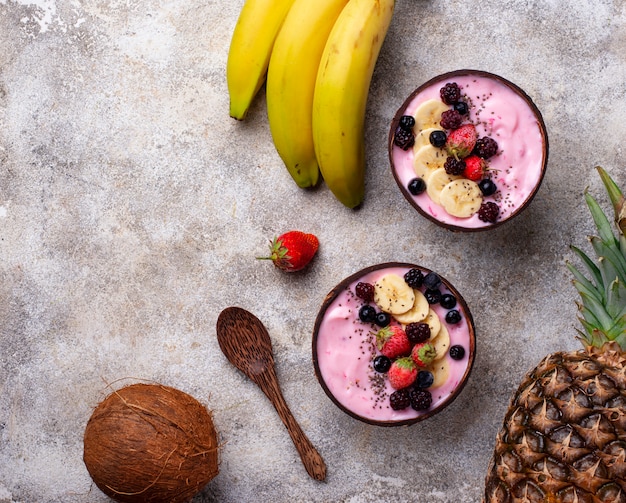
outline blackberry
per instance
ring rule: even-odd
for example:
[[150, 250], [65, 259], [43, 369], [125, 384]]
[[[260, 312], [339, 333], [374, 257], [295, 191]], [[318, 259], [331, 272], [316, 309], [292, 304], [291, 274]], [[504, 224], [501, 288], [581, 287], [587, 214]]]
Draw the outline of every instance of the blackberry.
[[406, 151], [413, 146], [415, 141], [415, 137], [412, 131], [403, 129], [399, 125], [395, 132], [394, 139], [394, 144], [402, 149]]
[[422, 286], [424, 279], [424, 274], [420, 269], [414, 268], [408, 271], [404, 276], [405, 282], [412, 288], [416, 289]]
[[439, 303], [441, 299], [441, 292], [437, 289], [427, 289], [424, 293], [424, 295], [429, 305], [430, 304], [431, 305]]
[[376, 313], [374, 322], [379, 326], [381, 327], [385, 327], [389, 325], [391, 321], [391, 316], [387, 313], [381, 311], [381, 312]]
[[367, 302], [373, 301], [374, 297], [374, 287], [372, 284], [363, 282], [358, 282], [355, 288], [355, 293], [357, 297]]
[[430, 326], [424, 322], [414, 322], [408, 324], [405, 329], [407, 337], [412, 344], [416, 344], [427, 341], [430, 338], [431, 334]]
[[412, 195], [418, 195], [422, 193], [426, 190], [426, 184], [423, 178], [418, 177], [411, 180], [407, 187], [409, 191]]
[[384, 373], [388, 372], [392, 364], [391, 359], [384, 355], [378, 355], [373, 361], [373, 367], [375, 371], [380, 373]]
[[423, 283], [423, 285], [427, 288], [431, 289], [435, 289], [440, 287], [442, 282], [440, 277], [435, 273], [433, 272], [429, 272], [425, 277]]
[[376, 311], [371, 305], [365, 305], [360, 308], [359, 313], [359, 318], [362, 322], [371, 323], [376, 320]]
[[408, 408], [411, 403], [408, 388], [398, 390], [394, 391], [390, 396], [390, 405], [393, 410], [402, 410]]
[[412, 385], [416, 388], [420, 389], [424, 389], [428, 388], [433, 385], [434, 380], [434, 376], [431, 371], [422, 370], [418, 372], [415, 383]]
[[429, 409], [432, 403], [432, 396], [429, 391], [413, 387], [409, 392], [410, 405], [414, 410], [419, 411], [423, 411]]
[[440, 121], [440, 126], [445, 129], [451, 129], [449, 130], [457, 129], [460, 127], [463, 121], [462, 115], [456, 110], [449, 110], [442, 113]]
[[467, 115], [469, 112], [469, 108], [468, 104], [464, 101], [459, 101], [453, 105], [453, 109], [457, 111], [462, 115]]
[[447, 293], [446, 294], [442, 294], [440, 302], [441, 306], [445, 308], [446, 309], [452, 309], [456, 306], [457, 302], [457, 300], [454, 295]]
[[429, 138], [430, 143], [435, 147], [440, 148], [444, 146], [447, 140], [447, 135], [445, 131], [441, 130], [437, 130], [430, 133]]
[[460, 159], [456, 159], [455, 157], [449, 156], [446, 160], [444, 164], [444, 168], [446, 172], [451, 175], [460, 175], [466, 169], [466, 164], [464, 160]]
[[490, 178], [486, 178], [479, 181], [478, 185], [481, 191], [484, 196], [488, 196], [493, 195], [497, 190], [497, 186]]
[[413, 127], [414, 127], [416, 122], [414, 117], [410, 115], [402, 115], [399, 122], [399, 127], [405, 130], [410, 131], [411, 131]]
[[454, 309], [449, 311], [448, 311], [445, 316], [445, 321], [449, 324], [456, 324], [460, 322], [462, 318], [460, 313], [458, 310]]
[[498, 145], [496, 141], [490, 137], [482, 137], [477, 140], [474, 149], [475, 154], [482, 158], [487, 159], [493, 156], [497, 153], [498, 149]]
[[461, 92], [458, 84], [454, 83], [446, 83], [440, 90], [440, 94], [441, 100], [445, 103], [449, 105], [456, 103], [460, 100]]
[[495, 223], [499, 215], [499, 208], [497, 204], [491, 201], [482, 203], [478, 211], [478, 218], [483, 221], [489, 223]]
[[451, 358], [455, 360], [460, 360], [464, 357], [465, 353], [465, 349], [462, 346], [458, 345], [454, 345], [450, 347], [449, 353]]

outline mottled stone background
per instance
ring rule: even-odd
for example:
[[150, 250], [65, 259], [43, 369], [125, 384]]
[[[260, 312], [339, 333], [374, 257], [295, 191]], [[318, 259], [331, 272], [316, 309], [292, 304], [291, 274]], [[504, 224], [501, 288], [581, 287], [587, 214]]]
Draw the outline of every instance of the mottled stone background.
[[[601, 164], [626, 185], [622, 144], [626, 138], [626, 6], [619, 0], [503, 0], [400, 0], [372, 80], [366, 130], [368, 167], [365, 204], [359, 212], [343, 208], [323, 185], [314, 192], [296, 188], [272, 146], [262, 94], [243, 124], [229, 118], [225, 68], [230, 36], [244, 0], [0, 0], [0, 502], [107, 502], [107, 498], [93, 485], [82, 461], [82, 433], [93, 408], [112, 388], [138, 381], [157, 381], [190, 393], [211, 409], [223, 443], [220, 471], [194, 502], [478, 502], [497, 430], [511, 394], [524, 373], [550, 351], [576, 348], [576, 296], [564, 263], [573, 257], [568, 244], [583, 245], [593, 226], [581, 196], [586, 187], [602, 198], [602, 189], [593, 166]], [[472, 378], [461, 396], [439, 416], [409, 428], [390, 429], [367, 426], [343, 414], [328, 399], [315, 379], [311, 359], [311, 332], [318, 307], [329, 290], [346, 275], [376, 262], [411, 261], [442, 273], [465, 295], [476, 320], [478, 351]], [[401, 196], [389, 169], [386, 146], [389, 123], [397, 108], [413, 89], [434, 75], [463, 67], [495, 72], [523, 87], [542, 110], [550, 138], [550, 160], [546, 179], [531, 207], [512, 222], [489, 233], [453, 234], [422, 219]], [[307, 476], [286, 432], [265, 396], [226, 361], [216, 343], [215, 324], [220, 311], [231, 304], [250, 309], [267, 325], [275, 347], [278, 372], [288, 404], [328, 464], [327, 482], [318, 484]], [[254, 257], [265, 253], [269, 238], [293, 227], [318, 234], [322, 246], [306, 274], [286, 275]]]

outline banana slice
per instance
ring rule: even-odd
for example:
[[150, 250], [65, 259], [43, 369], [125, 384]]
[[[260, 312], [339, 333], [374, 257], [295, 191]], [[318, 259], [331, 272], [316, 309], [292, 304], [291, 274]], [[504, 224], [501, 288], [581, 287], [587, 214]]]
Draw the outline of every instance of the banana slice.
[[374, 300], [381, 310], [395, 316], [401, 314], [405, 313], [411, 309], [415, 301], [415, 294], [413, 289], [405, 282], [404, 278], [396, 274], [391, 273], [385, 275], [375, 282]]
[[436, 312], [429, 308], [428, 313], [426, 317], [423, 321], [429, 325], [431, 333], [430, 340], [431, 341], [437, 337], [439, 333], [442, 326], [441, 322]]
[[394, 315], [394, 318], [400, 323], [406, 325], [410, 323], [422, 322], [428, 315], [430, 308], [428, 302], [423, 294], [418, 290], [414, 290], [415, 299], [412, 307], [405, 313]]
[[477, 183], [471, 180], [463, 178], [452, 181], [444, 186], [440, 194], [440, 203], [450, 215], [461, 218], [466, 218], [471, 216], [479, 210], [483, 199], [482, 193]]
[[450, 106], [447, 105], [440, 100], [436, 99], [432, 99], [426, 101], [417, 107], [414, 115], [416, 123], [414, 127], [415, 131], [418, 132], [428, 128], [440, 128], [440, 124], [441, 114], [446, 111], [450, 110]]
[[446, 185], [453, 181], [461, 178], [460, 176], [448, 174], [442, 166], [434, 171], [425, 179], [427, 188], [427, 193], [431, 200], [437, 204], [440, 204], [440, 198], [442, 191]]
[[443, 169], [443, 166], [447, 158], [447, 153], [442, 149], [435, 147], [429, 143], [414, 151], [413, 167], [416, 175], [427, 181], [431, 174], [440, 168]]
[[440, 329], [438, 333], [434, 339], [431, 338], [430, 343], [434, 346], [436, 351], [436, 355], [435, 360], [438, 360], [446, 356], [448, 350], [450, 346], [450, 338], [449, 333], [445, 325], [441, 324]]
[[445, 358], [434, 360], [429, 369], [433, 373], [434, 379], [433, 383], [430, 389], [439, 387], [443, 385], [447, 381], [450, 372], [448, 359]]
[[440, 130], [439, 128], [432, 127], [428, 128], [422, 130], [415, 135], [415, 140], [413, 148], [413, 152], [417, 152], [421, 147], [429, 145], [432, 146], [430, 142], [430, 135], [432, 132]]

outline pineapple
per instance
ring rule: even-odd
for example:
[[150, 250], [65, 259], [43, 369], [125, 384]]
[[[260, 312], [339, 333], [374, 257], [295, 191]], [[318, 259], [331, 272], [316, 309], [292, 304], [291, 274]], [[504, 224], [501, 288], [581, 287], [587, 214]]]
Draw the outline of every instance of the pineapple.
[[613, 234], [609, 220], [592, 197], [586, 192], [585, 198], [599, 234], [589, 239], [598, 260], [594, 263], [581, 249], [571, 248], [583, 264], [590, 280], [572, 265], [567, 265], [574, 277], [573, 282], [581, 298], [579, 307], [582, 329], [578, 331], [584, 349], [572, 352], [558, 352], [547, 356], [523, 380], [512, 400], [497, 438], [485, 485], [485, 503], [543, 502], [548, 503], [626, 502], [626, 236], [626, 203], [621, 190], [602, 168], [597, 168], [614, 209], [619, 238]]

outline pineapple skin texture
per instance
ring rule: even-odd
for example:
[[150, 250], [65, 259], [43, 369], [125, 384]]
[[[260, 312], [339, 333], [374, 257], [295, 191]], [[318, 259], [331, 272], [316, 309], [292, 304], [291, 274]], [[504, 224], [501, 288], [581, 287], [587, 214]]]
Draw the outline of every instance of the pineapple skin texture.
[[484, 503], [588, 503], [626, 502], [626, 356], [615, 343], [607, 343], [600, 349], [591, 348], [574, 352], [559, 352], [546, 356], [539, 365], [525, 376], [510, 404], [501, 429], [496, 438], [496, 444], [486, 477]]

